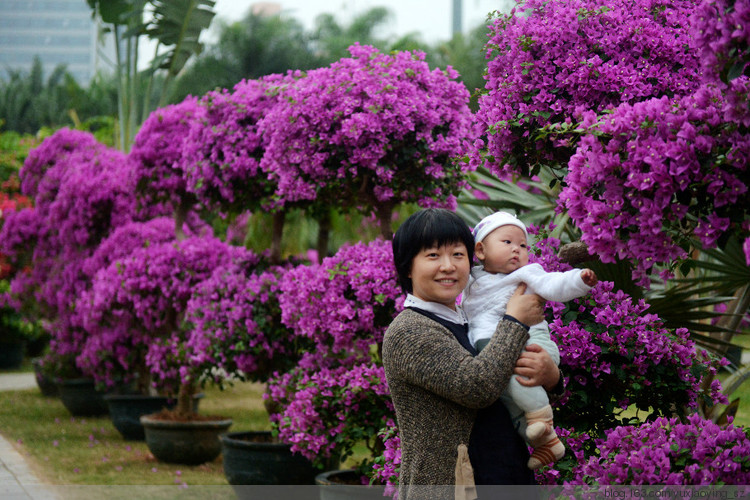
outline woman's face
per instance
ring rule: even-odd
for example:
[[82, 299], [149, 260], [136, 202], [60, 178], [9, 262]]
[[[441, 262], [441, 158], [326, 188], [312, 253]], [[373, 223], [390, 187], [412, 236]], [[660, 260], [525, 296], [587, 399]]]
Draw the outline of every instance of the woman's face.
[[409, 276], [412, 282], [412, 294], [422, 300], [439, 303], [455, 310], [457, 298], [467, 284], [471, 265], [468, 259], [467, 250], [463, 243], [454, 243], [422, 249], [414, 258]]

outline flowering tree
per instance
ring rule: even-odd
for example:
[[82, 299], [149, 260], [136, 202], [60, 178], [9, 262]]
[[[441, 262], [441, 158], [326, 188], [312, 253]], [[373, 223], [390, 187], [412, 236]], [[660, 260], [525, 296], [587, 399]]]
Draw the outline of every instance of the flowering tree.
[[584, 110], [601, 113], [622, 103], [634, 103], [654, 97], [683, 95], [695, 89], [699, 83], [700, 54], [690, 50], [689, 17], [695, 9], [696, 0], [667, 1], [663, 0], [608, 0], [604, 3], [590, 0], [521, 0], [510, 14], [497, 16], [492, 25], [487, 46], [488, 62], [486, 92], [479, 98], [478, 123], [478, 138], [471, 153], [471, 165], [478, 166], [485, 162], [490, 169], [502, 178], [512, 174], [526, 174], [543, 164], [555, 167], [564, 167], [575, 146], [575, 135], [570, 135]]
[[[378, 432], [394, 414], [394, 410], [382, 365], [373, 363], [359, 363], [350, 367], [340, 366], [310, 371], [300, 367], [270, 381], [266, 396], [273, 403], [284, 410], [271, 416], [272, 425], [279, 430], [279, 440], [291, 444], [291, 450], [301, 454], [318, 467], [331, 469], [352, 454], [354, 446], [363, 440], [374, 457], [384, 452]], [[370, 475], [372, 463], [369, 459], [365, 459], [358, 464], [359, 472]]]
[[192, 123], [202, 116], [203, 108], [198, 105], [198, 100], [190, 96], [180, 103], [154, 110], [145, 121], [136, 136], [128, 158], [134, 171], [139, 208], [147, 216], [163, 215], [169, 213], [174, 214], [179, 238], [184, 236], [182, 226], [196, 202], [195, 196], [187, 190], [186, 182], [180, 167], [185, 143]]
[[302, 348], [290, 329], [282, 324], [279, 301], [281, 280], [290, 266], [273, 266], [264, 270], [262, 258], [248, 251], [240, 258], [235, 258], [231, 264], [216, 269], [211, 277], [201, 283], [187, 304], [185, 320], [187, 324], [186, 357], [193, 373], [213, 374], [215, 382], [221, 384], [226, 375], [232, 375], [241, 379], [265, 382], [274, 371], [286, 372], [295, 366]]
[[24, 309], [32, 319], [44, 319], [53, 337], [51, 343], [52, 351], [64, 357], [77, 356], [86, 335], [75, 320], [74, 305], [77, 298], [91, 283], [82, 270], [83, 263], [112, 229], [131, 220], [134, 212], [133, 179], [123, 154], [98, 143], [91, 134], [63, 129], [51, 136], [30, 152], [20, 173], [22, 191], [34, 200], [34, 207], [15, 212], [8, 217], [2, 229], [2, 251], [18, 271], [12, 276], [11, 293], [18, 307]]
[[568, 186], [561, 193], [559, 203], [564, 206], [582, 232], [582, 240], [605, 262], [613, 262], [616, 258], [632, 260], [636, 265], [637, 277], [642, 285], [647, 283], [647, 274], [655, 264], [665, 265], [686, 257], [693, 238], [698, 240], [703, 248], [714, 248], [730, 234], [750, 235], [747, 225], [749, 201], [747, 185], [750, 180], [750, 136], [745, 132], [746, 126], [734, 119], [740, 109], [749, 107], [747, 99], [750, 83], [747, 79], [737, 79], [728, 86], [734, 94], [746, 96], [744, 102], [729, 103], [715, 86], [703, 86], [693, 94], [678, 101], [671, 101], [666, 97], [618, 107], [598, 122], [593, 116], [583, 122], [590, 134], [584, 136], [569, 163]]
[[154, 385], [163, 392], [177, 393], [179, 388], [177, 412], [185, 414], [191, 413], [192, 398], [197, 380], [187, 377], [183, 384], [182, 371], [188, 370], [184, 355], [185, 333], [180, 329], [187, 304], [196, 286], [211, 275], [216, 268], [231, 261], [236, 251], [216, 238], [205, 236], [192, 236], [180, 241], [170, 241], [142, 246], [97, 272], [91, 288], [78, 303], [85, 326], [102, 343], [90, 346], [94, 352], [101, 351], [106, 345], [112, 354], [111, 364], [114, 370], [107, 369], [107, 363], [103, 364], [100, 376], [126, 372], [132, 377], [134, 369], [148, 369]]
[[[119, 384], [126, 384], [135, 381], [140, 392], [149, 393], [150, 377], [143, 361], [143, 357], [138, 348], [131, 349], [129, 344], [121, 340], [125, 333], [112, 326], [103, 327], [98, 320], [92, 321], [93, 317], [101, 319], [93, 302], [95, 293], [93, 288], [88, 288], [80, 297], [75, 307], [77, 319], [87, 332], [83, 347], [77, 357], [77, 364], [100, 384], [110, 389]], [[94, 253], [83, 262], [82, 270], [93, 285], [103, 279], [97, 274], [106, 273], [106, 269], [127, 257], [136, 250], [175, 241], [174, 220], [163, 217], [144, 222], [132, 222], [117, 228], [109, 237], [102, 241]]]
[[[266, 140], [259, 122], [279, 100], [279, 93], [286, 84], [294, 79], [295, 74], [291, 73], [287, 76], [271, 75], [254, 80], [244, 80], [238, 83], [231, 92], [225, 90], [206, 93], [198, 104], [204, 109], [199, 118], [194, 121], [185, 142], [181, 167], [189, 189], [205, 206], [231, 213], [236, 215], [246, 210], [271, 209], [276, 183], [272, 176], [260, 168], [260, 160], [265, 152]], [[276, 206], [271, 253], [272, 261], [278, 263], [281, 258], [281, 238], [284, 220], [284, 212]]]
[[[606, 431], [606, 436], [599, 445], [599, 455], [584, 458], [572, 468], [573, 484], [597, 486], [611, 484], [632, 485], [746, 485], [750, 479], [750, 437], [745, 429], [730, 425], [724, 428], [695, 414], [682, 421], [676, 418], [661, 417], [639, 426], [620, 426]], [[572, 440], [574, 447], [577, 453], [577, 440]]]
[[[260, 166], [279, 182], [274, 198], [279, 205], [303, 204], [321, 218], [324, 229], [328, 207], [356, 207], [364, 213], [375, 213], [380, 221], [382, 235], [389, 239], [392, 209], [400, 202], [416, 202], [433, 206], [439, 200], [446, 205], [455, 205], [454, 195], [463, 187], [464, 165], [450, 160], [460, 154], [469, 135], [468, 91], [456, 79], [458, 75], [451, 68], [430, 70], [422, 53], [400, 52], [390, 55], [380, 53], [373, 47], [355, 45], [349, 48], [351, 55], [323, 68], [312, 70], [288, 85], [283, 93], [284, 104], [270, 109], [261, 124], [270, 137]], [[327, 251], [321, 244], [318, 249], [321, 256]]]
[[291, 270], [283, 277], [279, 299], [283, 323], [293, 330], [295, 335], [312, 340], [315, 348], [300, 361], [304, 366], [312, 367], [323, 366], [338, 356], [339, 362], [347, 358], [369, 359], [371, 347], [380, 343], [387, 327], [404, 300], [396, 278], [390, 241], [377, 240], [367, 244], [361, 243], [343, 246], [334, 256], [323, 259], [321, 265], [299, 266]]
[[[292, 331], [294, 336], [312, 344], [295, 369], [271, 378], [266, 396], [279, 410], [271, 416], [272, 423], [278, 429], [280, 439], [291, 444], [293, 450], [303, 454], [319, 466], [329, 465], [347, 457], [358, 440], [366, 440], [374, 456], [382, 453], [382, 441], [377, 437], [378, 431], [394, 413], [383, 371], [378, 348], [386, 328], [403, 304], [403, 297], [397, 281], [390, 241], [377, 240], [367, 244], [345, 245], [332, 257], [325, 258], [321, 263], [293, 268], [282, 277], [279, 300], [282, 320]], [[359, 465], [362, 472], [369, 468], [370, 463], [366, 459]]]

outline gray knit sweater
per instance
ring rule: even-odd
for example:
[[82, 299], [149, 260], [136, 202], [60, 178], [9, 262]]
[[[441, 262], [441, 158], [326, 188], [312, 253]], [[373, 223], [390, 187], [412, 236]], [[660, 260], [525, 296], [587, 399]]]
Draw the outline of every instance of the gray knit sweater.
[[[395, 318], [385, 333], [382, 355], [387, 380], [395, 407], [401, 442], [401, 459], [400, 482], [402, 488], [400, 499], [421, 497], [417, 492], [425, 489], [414, 488], [411, 492], [404, 490], [410, 485], [454, 485], [458, 444], [468, 444], [477, 410], [490, 405], [499, 397], [507, 385], [515, 364], [528, 338], [525, 327], [511, 321], [501, 321], [489, 344], [475, 357], [464, 348], [447, 328], [417, 312], [406, 309]], [[441, 488], [440, 493], [453, 495], [452, 488]]]

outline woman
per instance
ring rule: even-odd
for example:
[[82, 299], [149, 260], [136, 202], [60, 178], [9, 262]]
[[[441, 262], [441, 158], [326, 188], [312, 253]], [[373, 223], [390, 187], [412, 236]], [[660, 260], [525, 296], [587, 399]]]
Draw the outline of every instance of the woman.
[[468, 281], [473, 255], [474, 239], [468, 227], [454, 212], [438, 209], [425, 209], [411, 216], [396, 232], [393, 242], [394, 259], [401, 287], [408, 294], [404, 311], [397, 316], [387, 330], [383, 343], [383, 364], [395, 407], [401, 441], [400, 498], [453, 498], [454, 490], [443, 485], [480, 484], [534, 484], [533, 474], [526, 466], [529, 457], [527, 447], [513, 428], [509, 414], [498, 399], [513, 373], [526, 377], [524, 385], [540, 385], [549, 391], [561, 390], [561, 373], [546, 352], [534, 345], [524, 352], [529, 326], [543, 320], [543, 299], [536, 295], [523, 295], [523, 284], [508, 303], [507, 312], [487, 346], [479, 354], [470, 344], [467, 333], [467, 319], [455, 301]]

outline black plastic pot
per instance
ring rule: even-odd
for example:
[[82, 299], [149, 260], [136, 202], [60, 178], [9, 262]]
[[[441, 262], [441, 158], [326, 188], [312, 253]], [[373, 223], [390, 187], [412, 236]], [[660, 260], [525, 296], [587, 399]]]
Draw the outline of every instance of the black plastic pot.
[[44, 374], [41, 364], [41, 358], [34, 358], [32, 361], [32, 365], [34, 369], [36, 382], [42, 394], [47, 397], [56, 397], [59, 393], [57, 383], [51, 378]]
[[312, 465], [310, 461], [298, 454], [293, 454], [290, 450], [290, 445], [273, 441], [269, 430], [259, 432], [239, 432], [225, 434], [221, 436], [223, 462], [224, 472], [228, 482], [233, 485], [315, 485], [315, 477], [318, 472]]
[[358, 484], [359, 477], [355, 470], [336, 470], [324, 472], [316, 476], [315, 481], [320, 489], [320, 500], [382, 500], [384, 492], [384, 486], [376, 486], [362, 485]]
[[140, 421], [145, 431], [145, 441], [150, 451], [158, 460], [168, 463], [175, 463], [189, 465], [197, 465], [214, 460], [221, 452], [221, 443], [218, 436], [225, 432], [232, 424], [232, 419], [210, 420], [178, 421], [155, 419], [153, 414], [140, 417]]
[[[145, 440], [145, 432], [140, 420], [141, 416], [157, 413], [163, 409], [173, 409], [176, 405], [176, 399], [163, 396], [156, 396], [137, 394], [106, 394], [104, 399], [108, 406], [110, 417], [114, 426], [125, 440], [140, 441]], [[193, 401], [193, 411], [197, 412], [200, 400], [204, 394], [196, 394]]]
[[76, 379], [63, 379], [58, 381], [57, 385], [60, 399], [68, 411], [74, 416], [99, 416], [108, 414], [108, 408], [102, 393], [96, 390], [94, 380], [87, 378], [80, 378]]

